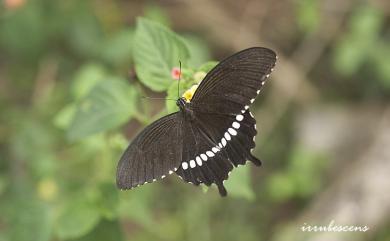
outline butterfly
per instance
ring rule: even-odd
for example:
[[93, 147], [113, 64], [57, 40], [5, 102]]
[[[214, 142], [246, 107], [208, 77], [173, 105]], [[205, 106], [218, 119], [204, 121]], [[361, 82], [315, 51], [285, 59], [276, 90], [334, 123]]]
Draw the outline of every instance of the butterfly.
[[241, 51], [225, 59], [212, 69], [199, 84], [191, 98], [180, 97], [177, 101], [178, 111], [161, 118], [148, 126], [132, 141], [120, 159], [117, 168], [117, 186], [121, 189], [129, 189], [161, 179], [173, 173], [181, 177], [184, 181], [195, 185], [204, 184], [210, 187], [213, 183], [217, 186], [221, 196], [226, 196], [227, 192], [224, 184], [233, 168], [245, 164], [247, 159], [257, 166], [261, 166], [261, 161], [250, 153], [255, 146], [256, 122], [248, 107], [255, 99], [275, 66], [277, 57], [274, 51], [261, 47], [253, 47]]

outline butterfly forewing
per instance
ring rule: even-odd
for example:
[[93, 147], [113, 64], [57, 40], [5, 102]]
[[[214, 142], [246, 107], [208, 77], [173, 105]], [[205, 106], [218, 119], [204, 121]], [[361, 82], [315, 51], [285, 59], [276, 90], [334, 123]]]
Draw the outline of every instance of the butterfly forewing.
[[181, 143], [182, 135], [182, 117], [181, 113], [177, 112], [164, 117], [156, 121], [143, 130], [133, 141], [124, 153], [119, 162], [117, 169], [117, 186], [122, 189], [128, 189], [162, 178], [171, 173], [181, 164], [182, 141]]
[[242, 51], [235, 54], [220, 62], [216, 67], [211, 70], [201, 82], [195, 93], [191, 101], [195, 109], [199, 109], [210, 112], [227, 113], [234, 114], [239, 112], [244, 109], [248, 109], [251, 104], [259, 93], [261, 88], [272, 71], [276, 61], [276, 54], [270, 49], [259, 47], [254, 47]]

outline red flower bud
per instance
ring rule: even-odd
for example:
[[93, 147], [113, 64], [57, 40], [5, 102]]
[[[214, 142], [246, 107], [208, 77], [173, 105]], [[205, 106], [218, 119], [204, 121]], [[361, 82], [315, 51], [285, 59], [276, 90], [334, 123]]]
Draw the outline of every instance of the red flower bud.
[[180, 78], [181, 73], [179, 68], [178, 67], [174, 67], [173, 69], [172, 67], [171, 73], [171, 77], [176, 80], [179, 80]]

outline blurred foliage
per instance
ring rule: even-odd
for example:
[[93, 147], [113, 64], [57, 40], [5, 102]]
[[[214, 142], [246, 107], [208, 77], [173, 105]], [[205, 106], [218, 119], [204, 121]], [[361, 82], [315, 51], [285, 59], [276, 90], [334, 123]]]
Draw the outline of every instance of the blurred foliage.
[[[384, 38], [381, 36], [384, 23], [384, 17], [382, 10], [368, 5], [362, 5], [357, 8], [349, 20], [349, 31], [345, 33], [341, 40], [335, 47], [335, 58], [334, 65], [337, 71], [344, 76], [351, 77], [355, 74], [370, 69], [369, 74], [376, 77], [381, 80], [382, 87], [390, 88], [390, 48], [388, 36]], [[371, 68], [363, 68], [368, 66]]]
[[125, 123], [130, 119], [137, 110], [136, 106], [137, 100], [137, 94], [134, 88], [126, 83], [123, 79], [117, 79], [108, 77], [104, 77], [104, 81], [96, 84], [84, 98], [77, 103], [77, 109], [75, 112], [73, 120], [68, 130], [69, 135], [69, 139], [79, 139], [92, 134], [100, 132]]
[[296, 15], [297, 22], [299, 26], [302, 31], [307, 33], [311, 33], [317, 29], [319, 24], [320, 24], [320, 9], [319, 7], [320, 1], [316, 0], [301, 0], [297, 2]]
[[297, 146], [291, 154], [291, 159], [286, 167], [286, 169], [272, 175], [268, 180], [268, 191], [271, 199], [277, 202], [284, 202], [296, 198], [304, 199], [309, 197], [321, 188], [321, 182], [323, 178], [321, 174], [325, 167], [327, 159], [317, 153], [312, 153]]
[[[260, 177], [251, 175], [251, 166], [240, 167], [232, 173], [226, 184], [229, 194], [227, 199], [221, 199], [215, 188], [204, 190], [187, 185], [174, 178], [126, 192], [119, 192], [115, 186], [115, 174], [117, 161], [128, 143], [124, 133], [133, 137], [139, 129], [120, 130], [124, 126], [146, 125], [159, 116], [176, 110], [175, 102], [167, 100], [164, 109], [156, 109], [152, 101], [140, 99], [152, 91], [161, 92], [169, 98], [177, 99], [177, 82], [170, 72], [182, 62], [180, 94], [201, 80], [217, 62], [210, 61], [212, 53], [204, 40], [197, 35], [189, 33], [177, 34], [170, 29], [172, 21], [159, 6], [154, 4], [146, 5], [141, 17], [129, 24], [124, 10], [114, 1], [69, 1], [21, 0], [17, 2], [5, 1], [0, 9], [0, 80], [0, 115], [0, 241], [97, 240], [256, 240], [267, 235], [274, 214], [272, 209], [295, 201], [306, 202], [325, 184], [322, 174], [326, 170], [327, 156], [322, 153], [313, 153], [293, 143], [290, 133], [282, 127], [270, 139], [269, 149], [265, 154], [279, 160], [269, 166], [270, 172]], [[334, 46], [334, 67], [341, 76], [353, 78], [364, 71], [364, 66], [371, 66], [369, 74], [377, 76], [383, 88], [390, 88], [390, 46], [382, 31], [384, 20], [381, 10], [368, 5], [361, 5], [355, 9], [348, 21], [348, 30]], [[304, 0], [297, 3], [296, 18], [300, 29], [307, 33], [314, 32], [320, 23], [319, 0]]]

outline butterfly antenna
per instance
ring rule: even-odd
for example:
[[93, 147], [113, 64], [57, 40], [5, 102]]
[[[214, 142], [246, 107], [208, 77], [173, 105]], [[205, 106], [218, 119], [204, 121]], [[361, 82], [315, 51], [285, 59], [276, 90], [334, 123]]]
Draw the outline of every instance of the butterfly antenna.
[[177, 93], [178, 91], [177, 97], [180, 98], [180, 86], [181, 74], [182, 70], [181, 69], [181, 64], [182, 66], [180, 59], [179, 61], [179, 77], [178, 84]]
[[170, 100], [177, 101], [175, 99], [167, 98], [154, 97], [142, 96], [141, 98], [149, 99], [162, 100]]

